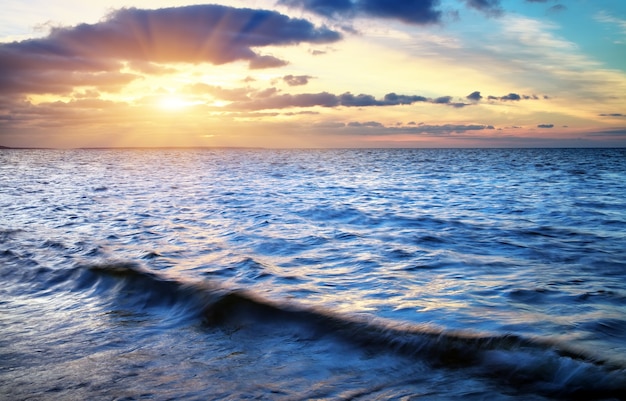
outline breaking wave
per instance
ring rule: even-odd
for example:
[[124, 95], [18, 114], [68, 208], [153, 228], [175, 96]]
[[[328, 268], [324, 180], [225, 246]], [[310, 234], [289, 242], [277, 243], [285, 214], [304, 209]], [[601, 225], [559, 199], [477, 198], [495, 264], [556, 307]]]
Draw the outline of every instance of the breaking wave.
[[83, 264], [67, 271], [39, 270], [38, 274], [46, 276], [45, 287], [64, 285], [80, 291], [89, 291], [92, 295], [110, 297], [110, 301], [138, 311], [150, 312], [177, 324], [197, 322], [201, 327], [258, 331], [267, 335], [287, 333], [310, 341], [323, 339], [342, 342], [377, 354], [384, 353], [422, 361], [433, 368], [462, 369], [474, 374], [500, 382], [521, 391], [568, 399], [626, 399], [626, 368], [594, 357], [555, 342], [509, 334], [489, 334], [466, 331], [446, 331], [426, 325], [411, 324], [372, 318], [366, 319], [347, 316], [320, 309], [303, 307], [297, 304], [264, 299], [258, 295], [239, 289], [228, 289], [210, 282], [185, 282], [149, 271], [134, 263], [113, 262], [97, 264]]

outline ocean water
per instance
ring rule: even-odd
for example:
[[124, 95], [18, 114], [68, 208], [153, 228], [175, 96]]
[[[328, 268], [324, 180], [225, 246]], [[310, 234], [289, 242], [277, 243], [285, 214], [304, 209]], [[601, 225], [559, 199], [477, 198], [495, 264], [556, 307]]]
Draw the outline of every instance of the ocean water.
[[272, 150], [236, 149], [120, 149], [116, 150], [1, 150], [0, 160], [0, 400], [155, 400], [178, 399], [218, 400], [459, 400], [626, 399], [626, 149], [588, 149]]

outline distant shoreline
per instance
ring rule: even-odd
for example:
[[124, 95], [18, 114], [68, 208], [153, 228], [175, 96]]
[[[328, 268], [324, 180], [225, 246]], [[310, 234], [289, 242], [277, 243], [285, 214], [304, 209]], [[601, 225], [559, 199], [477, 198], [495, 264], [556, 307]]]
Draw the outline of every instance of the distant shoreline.
[[173, 146], [151, 147], [147, 146], [143, 147], [88, 147], [66, 148], [36, 147], [13, 147], [0, 145], [0, 150], [156, 150], [179, 149], [208, 149], [206, 150], [214, 149], [218, 150], [221, 149], [228, 150], [226, 149], [258, 150], [267, 149], [269, 148], [255, 147], [240, 147], [232, 146], [234, 147], [222, 146]]
[[88, 147], [66, 148], [38, 147], [13, 147], [0, 145], [0, 150], [334, 150], [348, 150], [352, 149], [359, 150], [382, 150], [387, 149], [391, 150], [412, 149], [416, 150], [421, 149], [427, 150], [438, 149], [482, 149], [486, 150], [507, 149], [516, 149], [520, 150], [527, 149], [626, 149], [624, 146], [610, 147], [515, 147], [422, 147], [401, 147], [397, 148], [393, 147], [374, 147], [370, 148], [352, 147], [328, 148], [324, 147], [306, 148], [278, 148], [226, 146], [158, 146], [152, 147], [148, 146], [128, 147]]
[[57, 148], [51, 148], [33, 147], [15, 147], [1, 146], [0, 144], [0, 150], [54, 150]]

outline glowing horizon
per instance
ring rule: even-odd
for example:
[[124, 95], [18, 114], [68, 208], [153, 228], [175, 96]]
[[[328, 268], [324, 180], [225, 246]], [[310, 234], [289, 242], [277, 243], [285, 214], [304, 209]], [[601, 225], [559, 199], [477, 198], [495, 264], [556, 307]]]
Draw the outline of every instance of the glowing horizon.
[[184, 1], [157, 1], [152, 9], [139, 8], [131, 1], [98, 1], [89, 9], [58, 4], [47, 21], [41, 12], [42, 0], [8, 2], [0, 29], [0, 145], [17, 147], [218, 146], [271, 147], [539, 147], [626, 146], [626, 59], [615, 54], [626, 54], [626, 5], [608, 1], [562, 3], [550, 0], [483, 1], [469, 0], [414, 0], [396, 4], [380, 0], [331, 3], [299, 0], [259, 0], [252, 9], [245, 1], [221, 1], [216, 4], [189, 5]]

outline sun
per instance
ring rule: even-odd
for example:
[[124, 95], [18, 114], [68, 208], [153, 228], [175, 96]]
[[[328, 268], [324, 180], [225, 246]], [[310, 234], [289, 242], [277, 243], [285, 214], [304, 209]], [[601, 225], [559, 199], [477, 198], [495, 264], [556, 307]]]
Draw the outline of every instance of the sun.
[[161, 97], [158, 103], [159, 108], [169, 111], [177, 111], [182, 110], [191, 106], [198, 103], [177, 95], [166, 95]]

